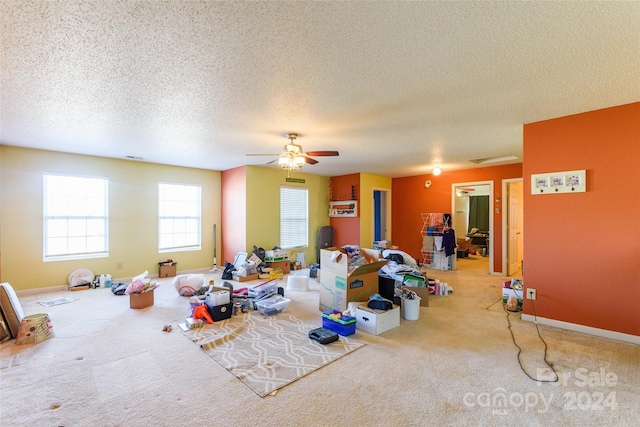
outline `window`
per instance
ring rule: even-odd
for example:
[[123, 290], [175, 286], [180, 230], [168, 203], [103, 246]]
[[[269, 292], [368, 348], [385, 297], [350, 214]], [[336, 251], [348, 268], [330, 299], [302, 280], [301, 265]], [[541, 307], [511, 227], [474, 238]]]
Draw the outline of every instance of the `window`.
[[280, 248], [287, 248], [308, 247], [308, 189], [306, 188], [281, 186], [280, 191]]
[[159, 183], [159, 244], [158, 248], [160, 252], [195, 250], [201, 249], [201, 188], [197, 185], [191, 185]]
[[44, 207], [43, 260], [48, 261], [87, 258], [108, 257], [108, 179], [103, 177], [79, 176], [45, 173], [43, 183]]

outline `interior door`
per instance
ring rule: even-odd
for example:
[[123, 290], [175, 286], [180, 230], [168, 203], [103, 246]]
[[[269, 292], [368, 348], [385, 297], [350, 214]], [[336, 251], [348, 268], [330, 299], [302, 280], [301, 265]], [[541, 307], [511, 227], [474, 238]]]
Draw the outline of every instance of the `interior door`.
[[507, 275], [513, 275], [518, 271], [521, 265], [523, 244], [522, 227], [522, 212], [523, 212], [521, 200], [522, 200], [522, 182], [514, 182], [508, 184], [508, 208], [509, 210], [507, 219], [508, 247], [508, 258]]
[[388, 192], [383, 190], [373, 190], [373, 216], [374, 214], [373, 223], [374, 229], [373, 231], [374, 241], [385, 240], [389, 240], [388, 231], [389, 218], [387, 214], [388, 210]]

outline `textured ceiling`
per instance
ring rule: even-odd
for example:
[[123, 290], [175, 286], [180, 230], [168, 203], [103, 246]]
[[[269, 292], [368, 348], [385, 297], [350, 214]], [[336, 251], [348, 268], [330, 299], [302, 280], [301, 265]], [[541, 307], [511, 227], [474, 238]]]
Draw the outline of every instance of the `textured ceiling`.
[[340, 157], [320, 157], [318, 165], [305, 165], [303, 172], [332, 176], [363, 172], [395, 177], [430, 173], [435, 165], [446, 171], [479, 167], [470, 160], [512, 154], [522, 159], [522, 124], [633, 102], [640, 101], [640, 2], [528, 2], [342, 1], [304, 2], [122, 1], [1, 1], [0, 8], [2, 31], [0, 144], [119, 158], [136, 155], [145, 161], [220, 170], [247, 164], [264, 164], [274, 157], [246, 157], [246, 153], [279, 153], [289, 132], [297, 132], [304, 150], [339, 150]]

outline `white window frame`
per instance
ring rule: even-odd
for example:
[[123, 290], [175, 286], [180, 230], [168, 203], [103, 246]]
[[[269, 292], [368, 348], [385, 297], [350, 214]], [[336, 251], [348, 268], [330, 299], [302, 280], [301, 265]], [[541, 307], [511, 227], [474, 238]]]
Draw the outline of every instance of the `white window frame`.
[[43, 177], [43, 262], [80, 259], [100, 258], [109, 257], [109, 247], [108, 230], [109, 222], [108, 177], [44, 172]]
[[284, 249], [288, 249], [308, 247], [309, 241], [309, 207], [308, 188], [303, 187], [285, 186], [280, 186], [280, 247]]
[[201, 186], [197, 184], [189, 184], [162, 182], [158, 184], [158, 253], [201, 250]]

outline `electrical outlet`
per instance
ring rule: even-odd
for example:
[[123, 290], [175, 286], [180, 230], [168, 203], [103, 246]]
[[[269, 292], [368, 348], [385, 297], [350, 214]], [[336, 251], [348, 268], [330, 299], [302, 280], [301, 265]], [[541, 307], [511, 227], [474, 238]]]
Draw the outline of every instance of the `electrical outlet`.
[[536, 289], [528, 288], [527, 289], [527, 299], [532, 300], [536, 300]]
[[122, 262], [118, 262], [116, 267], [117, 269], [121, 269], [123, 268], [123, 264]]

